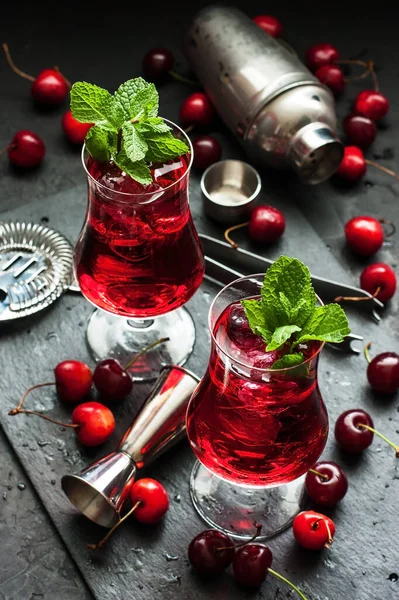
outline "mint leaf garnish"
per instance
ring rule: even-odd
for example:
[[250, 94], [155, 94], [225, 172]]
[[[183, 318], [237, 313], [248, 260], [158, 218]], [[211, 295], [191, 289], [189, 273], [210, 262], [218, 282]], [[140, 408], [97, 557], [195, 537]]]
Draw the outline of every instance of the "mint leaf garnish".
[[183, 141], [176, 138], [170, 133], [158, 133], [156, 134], [150, 134], [146, 139], [148, 146], [148, 151], [146, 155], [146, 160], [152, 162], [163, 162], [184, 154], [186, 151], [187, 145]]
[[144, 185], [148, 185], [152, 183], [152, 177], [151, 172], [148, 166], [144, 160], [134, 162], [129, 159], [125, 152], [123, 147], [115, 159], [115, 164], [123, 171], [129, 175], [134, 179], [140, 183]]
[[116, 134], [104, 129], [100, 126], [93, 126], [89, 130], [85, 140], [86, 147], [90, 154], [99, 160], [106, 161], [110, 160], [111, 156], [110, 151], [110, 147], [116, 143]]
[[348, 335], [350, 331], [347, 319], [343, 309], [337, 304], [331, 304], [324, 306], [317, 306], [303, 328], [299, 337], [293, 344], [296, 345], [313, 340], [338, 343], [343, 341], [344, 337]]
[[148, 83], [141, 77], [128, 81], [121, 85], [115, 93], [115, 98], [122, 106], [126, 120], [136, 121], [145, 116], [156, 117], [158, 113], [158, 109], [159, 99], [157, 90], [153, 83]]
[[162, 118], [158, 117], [149, 117], [147, 118], [143, 118], [140, 122], [136, 124], [136, 128], [141, 132], [146, 133], [168, 133], [171, 129], [163, 120]]
[[148, 150], [148, 146], [143, 136], [131, 122], [127, 122], [122, 126], [123, 144], [123, 148], [127, 156], [132, 162], [141, 161], [145, 156]]
[[293, 333], [301, 331], [301, 328], [296, 325], [287, 325], [276, 328], [272, 335], [271, 341], [266, 348], [267, 351], [272, 351], [277, 349], [281, 347], [286, 341], [290, 339], [290, 338]]
[[299, 365], [303, 362], [304, 358], [303, 353], [293, 353], [291, 354], [287, 354], [276, 360], [273, 364], [271, 368], [274, 369], [279, 369], [288, 368]]
[[245, 310], [245, 313], [249, 323], [251, 329], [254, 333], [263, 337], [266, 342], [270, 342], [272, 337], [272, 332], [267, 329], [265, 315], [263, 310], [261, 301], [254, 299], [248, 299], [241, 302]]
[[262, 301], [269, 325], [274, 329], [280, 326], [294, 324], [301, 327], [306, 321], [315, 308], [316, 298], [308, 268], [298, 259], [281, 256], [267, 271], [264, 284], [261, 291]]
[[78, 82], [73, 85], [71, 91], [71, 108], [73, 116], [80, 122], [95, 123], [86, 136], [86, 148], [93, 158], [100, 161], [112, 161], [134, 179], [144, 185], [152, 183], [152, 175], [149, 167], [151, 162], [165, 162], [190, 152], [185, 142], [172, 136], [171, 129], [158, 114], [159, 97], [155, 86], [140, 77], [124, 82], [112, 96], [107, 90], [86, 82]]
[[342, 307], [337, 304], [331, 304], [324, 306], [317, 306], [317, 298], [312, 285], [310, 273], [307, 267], [298, 259], [282, 256], [267, 270], [260, 295], [260, 300], [255, 299], [243, 300], [242, 304], [251, 329], [255, 334], [261, 336], [267, 345], [266, 350], [271, 351], [281, 349], [286, 352], [273, 364], [273, 368], [285, 368], [298, 365], [304, 360], [303, 353], [294, 350], [300, 344], [312, 341], [341, 343], [350, 332], [348, 321]]
[[98, 123], [103, 121], [108, 122], [108, 116], [105, 108], [108, 102], [112, 97], [108, 91], [95, 85], [85, 82], [77, 82], [72, 86], [71, 93], [71, 110], [74, 118], [83, 123]]

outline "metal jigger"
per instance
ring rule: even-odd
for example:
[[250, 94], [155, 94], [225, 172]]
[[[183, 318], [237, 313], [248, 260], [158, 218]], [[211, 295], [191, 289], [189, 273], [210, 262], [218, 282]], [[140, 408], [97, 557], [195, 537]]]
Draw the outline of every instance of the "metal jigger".
[[200, 379], [182, 367], [169, 365], [162, 369], [153, 389], [122, 439], [116, 452], [112, 453], [89, 466], [76, 475], [64, 475], [61, 482], [64, 492], [75, 507], [90, 520], [104, 527], [111, 528], [119, 521], [121, 509], [138, 470], [145, 466], [183, 437], [185, 433], [185, 417], [188, 402]]

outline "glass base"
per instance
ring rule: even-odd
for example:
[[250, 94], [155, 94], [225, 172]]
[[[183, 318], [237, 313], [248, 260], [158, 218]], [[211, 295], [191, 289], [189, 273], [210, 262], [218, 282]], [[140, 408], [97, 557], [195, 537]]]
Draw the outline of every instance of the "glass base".
[[210, 526], [230, 535], [233, 539], [248, 540], [253, 536], [256, 530], [255, 524], [262, 524], [262, 532], [256, 541], [265, 540], [274, 536], [289, 527], [297, 514], [304, 509], [306, 498], [304, 488], [304, 476], [288, 484], [271, 488], [259, 488], [238, 486], [225, 481], [213, 474], [197, 460], [191, 473], [190, 486], [191, 498], [195, 508], [203, 520]]
[[193, 321], [187, 309], [183, 307], [153, 319], [125, 319], [98, 309], [93, 313], [89, 320], [86, 333], [88, 346], [92, 356], [97, 361], [112, 357], [118, 359], [124, 366], [137, 353], [145, 347], [161, 338], [169, 338], [168, 342], [163, 343], [143, 354], [129, 370], [134, 381], [149, 381], [157, 378], [162, 367], [168, 364], [183, 365], [191, 354], [195, 340], [195, 329]]

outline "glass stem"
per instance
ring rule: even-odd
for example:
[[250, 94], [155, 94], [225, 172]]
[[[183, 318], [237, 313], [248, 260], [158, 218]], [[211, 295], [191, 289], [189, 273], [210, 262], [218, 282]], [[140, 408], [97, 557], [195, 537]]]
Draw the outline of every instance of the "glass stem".
[[303, 600], [307, 600], [307, 599], [303, 593], [291, 582], [283, 576], [278, 573], [275, 571], [269, 568], [268, 571], [269, 573], [278, 579], [289, 585], [294, 591], [296, 591], [299, 596]]
[[132, 319], [132, 318], [127, 320], [128, 325], [133, 328], [140, 329], [145, 329], [151, 327], [154, 322], [154, 319]]
[[125, 366], [125, 370], [128, 370], [138, 359], [141, 356], [153, 348], [162, 343], [164, 343], [170, 340], [171, 339], [167, 337], [165, 338], [161, 338], [150, 344], [145, 347], [137, 353], [134, 356]]

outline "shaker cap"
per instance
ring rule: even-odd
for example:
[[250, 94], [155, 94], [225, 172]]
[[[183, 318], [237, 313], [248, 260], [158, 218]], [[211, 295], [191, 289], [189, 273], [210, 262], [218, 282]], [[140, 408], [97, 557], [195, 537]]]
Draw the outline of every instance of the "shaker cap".
[[327, 124], [319, 122], [314, 122], [300, 129], [291, 140], [288, 156], [299, 178], [304, 182], [310, 184], [317, 184], [326, 180], [335, 173], [341, 162], [344, 152], [344, 148], [342, 143]]

